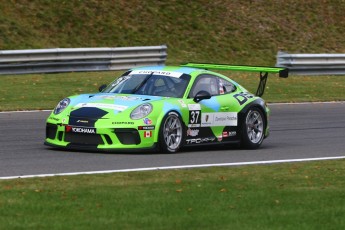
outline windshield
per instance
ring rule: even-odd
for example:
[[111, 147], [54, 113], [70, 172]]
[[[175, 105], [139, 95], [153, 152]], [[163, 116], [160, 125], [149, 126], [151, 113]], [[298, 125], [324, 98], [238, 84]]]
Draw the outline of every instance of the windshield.
[[190, 75], [185, 74], [181, 74], [178, 77], [174, 76], [166, 76], [168, 72], [160, 73], [166, 75], [161, 75], [153, 71], [147, 71], [143, 74], [138, 73], [133, 71], [127, 75], [122, 76], [117, 79], [105, 88], [102, 92], [109, 93], [135, 94], [146, 95], [182, 98], [190, 79]]

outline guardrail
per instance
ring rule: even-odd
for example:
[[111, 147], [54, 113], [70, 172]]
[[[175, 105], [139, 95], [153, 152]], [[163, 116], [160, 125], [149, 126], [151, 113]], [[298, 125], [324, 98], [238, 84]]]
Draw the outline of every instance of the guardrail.
[[289, 73], [297, 75], [345, 75], [345, 54], [291, 54], [283, 52], [278, 52], [277, 56], [277, 60], [276, 67], [285, 67], [289, 68]]
[[137, 66], [148, 65], [162, 65], [165, 63], [167, 56], [167, 45], [161, 45], [159, 46], [123, 47], [117, 48], [66, 48], [44, 49], [18, 50], [4, 50], [0, 51], [0, 74], [18, 74], [41, 73], [77, 72], [94, 71], [99, 71], [122, 70]]

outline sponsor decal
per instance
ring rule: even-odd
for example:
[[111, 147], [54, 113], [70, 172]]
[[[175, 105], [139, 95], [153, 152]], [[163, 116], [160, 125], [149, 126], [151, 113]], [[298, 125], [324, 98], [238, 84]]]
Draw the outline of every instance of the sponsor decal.
[[212, 113], [203, 113], [201, 119], [201, 127], [223, 126], [237, 126], [237, 113], [233, 112], [216, 112]]
[[189, 144], [197, 144], [211, 142], [213, 142], [217, 139], [214, 137], [209, 137], [207, 138], [202, 138], [190, 139], [186, 139], [186, 143]]
[[189, 127], [193, 128], [200, 127], [200, 124], [188, 124], [188, 128]]
[[119, 111], [123, 111], [129, 107], [127, 106], [113, 104], [97, 103], [80, 103], [75, 106], [76, 107], [93, 107], [105, 109], [111, 109]]
[[81, 133], [94, 134], [96, 133], [96, 129], [94, 128], [77, 127], [68, 126], [65, 126], [65, 132]]
[[209, 120], [209, 116], [210, 115], [206, 114], [205, 119], [206, 122], [210, 121]]
[[155, 126], [138, 126], [138, 130], [154, 130], [155, 128]]
[[143, 118], [144, 124], [149, 125], [153, 124], [152, 123], [152, 120], [148, 118], [144, 118], [144, 120]]
[[65, 132], [71, 132], [72, 127], [70, 126], [65, 126]]
[[178, 100], [178, 101], [183, 108], [186, 108], [187, 106], [183, 100]]
[[241, 106], [242, 105], [248, 101], [246, 100], [253, 98], [254, 96], [254, 95], [247, 92], [240, 92], [242, 93], [235, 94], [234, 97], [238, 102]]
[[217, 139], [220, 143], [221, 142], [223, 138], [222, 136], [218, 136]]
[[75, 122], [80, 123], [85, 123], [86, 124], [90, 122], [87, 120], [78, 120]]
[[229, 131], [225, 131], [222, 133], [222, 137], [224, 138], [236, 136], [237, 132], [235, 131], [231, 131], [227, 132]]
[[183, 73], [171, 71], [167, 71], [151, 70], [135, 70], [130, 73], [131, 75], [136, 74], [150, 74], [152, 73], [156, 75], [160, 75], [173, 77], [177, 78], [181, 77], [181, 76]]
[[201, 108], [200, 104], [188, 104], [189, 111], [190, 110], [201, 110]]
[[105, 95], [98, 95], [100, 96], [96, 96], [95, 98], [108, 99], [114, 100], [117, 99], [128, 101], [141, 100], [143, 99], [140, 97], [123, 96], [119, 96]]
[[95, 96], [95, 98], [108, 99], [110, 99], [111, 100], [116, 98], [118, 96], [104, 95], [97, 95], [99, 96]]
[[133, 122], [122, 121], [118, 122], [112, 122], [113, 125], [132, 125], [135, 123]]
[[125, 96], [115, 96], [115, 99], [119, 99], [128, 101], [141, 100], [143, 99], [141, 97], [137, 97]]
[[237, 134], [237, 132], [235, 131], [231, 131], [228, 133], [229, 137], [236, 136]]
[[148, 138], [152, 137], [152, 131], [145, 131], [144, 134], [144, 138]]
[[192, 129], [188, 128], [187, 132], [187, 136], [192, 136], [193, 137], [198, 136], [199, 132], [199, 129]]

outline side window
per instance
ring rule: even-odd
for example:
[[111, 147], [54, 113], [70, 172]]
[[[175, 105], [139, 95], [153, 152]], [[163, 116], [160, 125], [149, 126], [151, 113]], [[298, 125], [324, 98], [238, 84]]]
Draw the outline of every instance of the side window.
[[219, 93], [219, 82], [217, 77], [216, 76], [208, 75], [200, 75], [195, 81], [189, 94], [189, 98], [194, 98], [199, 91], [205, 91], [209, 92], [212, 96], [220, 94]]
[[220, 94], [225, 94], [233, 92], [236, 90], [236, 86], [232, 83], [224, 79], [220, 78], [219, 79], [219, 90]]
[[194, 84], [189, 94], [189, 98], [194, 98], [197, 93], [202, 90], [209, 92], [212, 96], [226, 94], [233, 92], [236, 90], [236, 86], [232, 83], [231, 82], [217, 76], [209, 75], [201, 75], [196, 79]]

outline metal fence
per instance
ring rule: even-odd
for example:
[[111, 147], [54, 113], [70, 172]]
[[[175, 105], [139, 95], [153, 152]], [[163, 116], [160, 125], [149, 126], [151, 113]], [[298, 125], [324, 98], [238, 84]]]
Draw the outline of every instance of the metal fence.
[[[122, 70], [137, 66], [150, 65], [164, 65], [167, 57], [167, 45], [161, 45], [159, 46], [120, 47], [118, 48], [66, 48], [44, 49], [18, 50], [0, 50], [0, 74], [18, 74], [41, 73], [75, 72], [94, 71], [99, 71]], [[291, 54], [283, 52], [278, 52], [276, 67], [289, 67], [289, 73], [299, 75], [345, 75], [345, 54]]]
[[285, 67], [289, 68], [289, 73], [297, 75], [345, 75], [345, 54], [291, 54], [283, 52], [278, 52], [277, 56], [277, 60], [276, 67]]
[[41, 73], [77, 72], [92, 71], [99, 71], [122, 70], [137, 66], [150, 65], [164, 65], [167, 57], [167, 45], [161, 45], [159, 46], [123, 47], [117, 48], [66, 48], [44, 49], [20, 50], [4, 50], [0, 51], [0, 74], [18, 74]]

